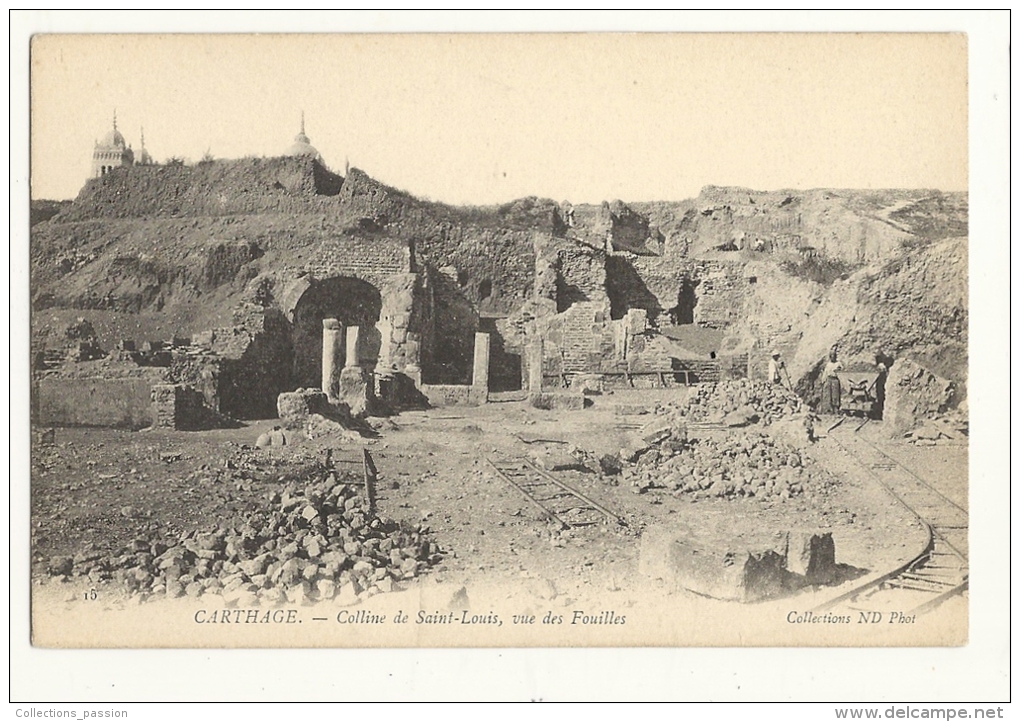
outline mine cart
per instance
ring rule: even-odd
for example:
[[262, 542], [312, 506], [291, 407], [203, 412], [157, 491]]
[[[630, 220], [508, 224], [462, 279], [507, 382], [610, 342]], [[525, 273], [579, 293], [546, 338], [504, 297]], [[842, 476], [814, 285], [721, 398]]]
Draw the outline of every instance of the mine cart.
[[840, 372], [838, 376], [842, 389], [841, 412], [846, 415], [853, 416], [871, 416], [877, 402], [876, 389], [879, 373], [875, 372]]

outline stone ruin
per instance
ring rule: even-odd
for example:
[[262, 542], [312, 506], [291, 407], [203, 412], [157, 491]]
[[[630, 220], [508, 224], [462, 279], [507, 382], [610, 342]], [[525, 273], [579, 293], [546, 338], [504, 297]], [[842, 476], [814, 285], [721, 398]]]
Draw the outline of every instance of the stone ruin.
[[[848, 263], [870, 261], [901, 247], [905, 230], [886, 239], [887, 226], [863, 224], [844, 245], [804, 220], [806, 207], [833, 207], [833, 223], [849, 217], [836, 196], [810, 192], [799, 196], [707, 187], [697, 199], [670, 204], [563, 205], [530, 197], [494, 208], [455, 209], [414, 199], [352, 168], [341, 178], [313, 159], [272, 159], [216, 162], [193, 168], [132, 168], [89, 182], [74, 205], [36, 232], [59, 236], [62, 224], [110, 217], [145, 224], [160, 216], [211, 219], [230, 213], [234, 241], [210, 244], [200, 282], [207, 291], [252, 271], [230, 325], [192, 333], [189, 342], [136, 349], [130, 340], [116, 353], [140, 366], [168, 369], [161, 383], [186, 386], [200, 393], [209, 412], [235, 418], [275, 417], [279, 395], [300, 389], [321, 388], [330, 403], [354, 416], [412, 407], [486, 403], [491, 394], [516, 393], [541, 409], [584, 409], [585, 397], [619, 388], [655, 389], [763, 377], [770, 350], [779, 346], [792, 357], [800, 333], [781, 320], [755, 321], [759, 276], [776, 270], [762, 259], [787, 253], [814, 258], [824, 253]], [[266, 252], [245, 234], [257, 232], [261, 217], [283, 213], [307, 252], [278, 255], [271, 267], [248, 267]], [[126, 300], [87, 297], [73, 300], [80, 307], [115, 308]], [[160, 190], [163, 177], [187, 190], [185, 206]], [[83, 340], [74, 361], [95, 358], [99, 350]], [[45, 353], [35, 368], [46, 370]]]
[[843, 580], [844, 570], [836, 563], [836, 549], [831, 532], [795, 530], [770, 533], [766, 531], [735, 539], [728, 533], [708, 533], [692, 534], [678, 533], [673, 527], [653, 527], [642, 532], [638, 572], [648, 577], [660, 580], [668, 587], [685, 589], [710, 598], [747, 603], [779, 597], [801, 588], [816, 585], [831, 585]]

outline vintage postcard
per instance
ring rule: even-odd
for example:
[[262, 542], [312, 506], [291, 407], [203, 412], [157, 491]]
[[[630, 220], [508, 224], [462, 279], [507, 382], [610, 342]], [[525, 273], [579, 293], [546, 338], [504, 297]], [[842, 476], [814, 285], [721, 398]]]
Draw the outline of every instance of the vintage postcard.
[[31, 635], [36, 647], [401, 647], [960, 646], [969, 638], [968, 349], [968, 37], [964, 34], [63, 35], [42, 33], [31, 42]]

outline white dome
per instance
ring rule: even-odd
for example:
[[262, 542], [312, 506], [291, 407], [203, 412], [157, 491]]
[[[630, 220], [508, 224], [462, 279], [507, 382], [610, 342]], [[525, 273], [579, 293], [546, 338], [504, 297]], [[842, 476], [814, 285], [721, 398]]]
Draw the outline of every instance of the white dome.
[[302, 157], [306, 156], [311, 157], [321, 162], [322, 158], [318, 151], [312, 146], [308, 137], [305, 133], [304, 114], [302, 111], [300, 132], [295, 136], [294, 141], [285, 152], [285, 156], [298, 157]]
[[108, 133], [107, 133], [99, 143], [100, 146], [111, 148], [118, 148], [118, 149], [126, 147], [126, 142], [122, 134], [115, 128]]
[[285, 154], [288, 156], [310, 156], [318, 159], [322, 159], [318, 152], [311, 144], [307, 136], [303, 133], [299, 133], [295, 138], [293, 143], [287, 150]]

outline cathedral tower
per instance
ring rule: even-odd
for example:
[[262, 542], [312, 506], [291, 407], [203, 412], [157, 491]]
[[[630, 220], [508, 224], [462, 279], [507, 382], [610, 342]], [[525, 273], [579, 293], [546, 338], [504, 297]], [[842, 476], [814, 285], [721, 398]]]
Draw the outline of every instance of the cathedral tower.
[[116, 112], [114, 113], [112, 130], [104, 136], [102, 140], [95, 143], [93, 154], [91, 177], [96, 178], [104, 176], [115, 168], [134, 165], [134, 154], [117, 128]]

